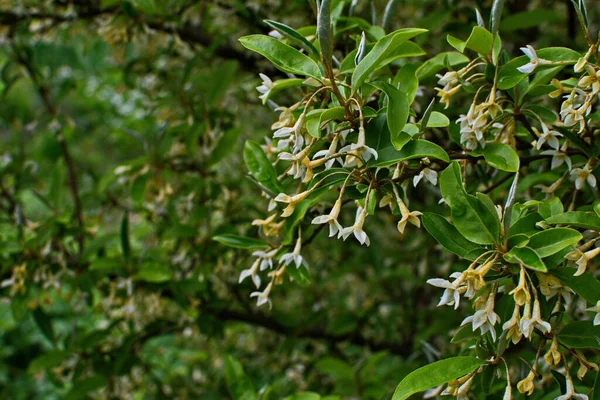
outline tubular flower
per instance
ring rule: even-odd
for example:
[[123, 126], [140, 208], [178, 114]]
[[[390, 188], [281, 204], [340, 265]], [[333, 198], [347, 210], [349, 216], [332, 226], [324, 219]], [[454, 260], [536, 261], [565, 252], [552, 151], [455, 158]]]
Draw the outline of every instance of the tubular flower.
[[502, 327], [503, 331], [508, 331], [506, 339], [511, 340], [513, 344], [517, 344], [523, 336], [523, 334], [520, 328], [520, 307], [517, 305], [515, 305], [513, 313], [511, 319], [504, 323]]
[[583, 394], [576, 394], [572, 379], [568, 371], [565, 372], [566, 384], [566, 394], [559, 396], [554, 400], [589, 400], [588, 396]]
[[528, 375], [522, 380], [517, 383], [517, 387], [518, 391], [522, 394], [527, 394], [527, 396], [531, 396], [534, 390], [534, 379], [536, 375], [533, 371], [530, 371]]
[[495, 313], [494, 308], [495, 304], [494, 299], [494, 294], [490, 293], [483, 309], [476, 311], [475, 314], [464, 319], [460, 326], [462, 326], [472, 322], [472, 330], [474, 331], [480, 328], [482, 335], [489, 331], [494, 342], [496, 339], [496, 333], [494, 327], [495, 323], [500, 322], [500, 317]]
[[370, 245], [370, 241], [368, 236], [365, 231], [364, 233], [363, 226], [366, 216], [366, 208], [358, 207], [354, 224], [352, 226], [344, 228], [338, 233], [345, 241], [349, 235], [353, 233], [356, 239], [362, 244]]
[[561, 354], [558, 350], [558, 342], [556, 337], [554, 337], [550, 348], [548, 352], [545, 354], [544, 359], [549, 366], [557, 366], [560, 364], [561, 358]]
[[269, 295], [273, 285], [273, 281], [272, 280], [262, 292], [256, 291], [251, 293], [249, 297], [257, 297], [257, 306], [260, 306], [267, 303], [269, 304], [269, 308], [272, 308], [272, 303], [270, 299], [269, 300]]
[[297, 204], [305, 199], [312, 191], [308, 190], [301, 193], [291, 196], [281, 193], [275, 198], [275, 201], [284, 203], [288, 204], [281, 215], [281, 217], [289, 217], [294, 211]]
[[298, 269], [303, 263], [307, 264], [300, 253], [302, 244], [301, 236], [299, 236], [297, 240], [294, 248], [292, 253], [287, 253], [280, 257], [279, 263], [288, 266], [293, 261]]
[[313, 219], [311, 223], [314, 224], [322, 224], [326, 223], [329, 224], [329, 238], [336, 235], [339, 237], [340, 233], [343, 229], [341, 225], [338, 221], [339, 214], [341, 209], [342, 201], [341, 197], [336, 200], [329, 214], [325, 215], [318, 216]]
[[518, 71], [525, 74], [529, 74], [533, 72], [539, 65], [544, 65], [551, 64], [551, 61], [543, 59], [540, 59], [537, 55], [535, 50], [530, 44], [525, 47], [521, 48], [521, 50], [529, 59], [529, 63], [517, 68]]
[[521, 329], [523, 333], [526, 338], [530, 338], [532, 334], [535, 327], [544, 333], [547, 333], [551, 331], [551, 326], [548, 322], [541, 320], [541, 316], [540, 303], [536, 298], [533, 305], [533, 312], [530, 318], [523, 317], [521, 321]]
[[521, 266], [519, 283], [508, 295], [513, 295], [515, 302], [518, 306], [523, 306], [527, 302], [531, 301], [531, 296], [527, 287], [525, 268]]
[[438, 287], [445, 289], [440, 301], [437, 306], [446, 305], [452, 306], [453, 304], [455, 309], [459, 308], [458, 307], [460, 302], [460, 296], [466, 289], [466, 287], [462, 285], [463, 279], [463, 274], [456, 272], [449, 277], [456, 279], [452, 282], [446, 280], [438, 278], [432, 279], [427, 280], [427, 283], [433, 286]]

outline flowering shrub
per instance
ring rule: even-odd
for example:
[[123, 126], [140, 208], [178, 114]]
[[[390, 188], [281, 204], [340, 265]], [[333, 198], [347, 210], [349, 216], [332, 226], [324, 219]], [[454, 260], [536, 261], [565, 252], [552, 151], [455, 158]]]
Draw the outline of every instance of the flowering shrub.
[[[310, 283], [309, 267], [301, 251], [323, 229], [334, 240], [354, 240], [366, 247], [373, 241], [369, 219], [382, 213], [393, 215], [400, 235], [422, 227], [454, 258], [455, 271], [446, 279], [432, 276], [426, 283], [443, 290], [438, 306], [473, 307], [472, 314], [462, 321], [451, 342], [463, 344], [458, 356], [439, 361], [412, 372], [400, 382], [392, 399], [399, 400], [429, 388], [426, 396], [451, 395], [460, 398], [495, 393], [509, 400], [515, 391], [528, 396], [557, 384], [563, 393], [558, 399], [599, 397], [598, 364], [592, 361], [600, 349], [600, 284], [594, 259], [600, 252], [596, 245], [600, 228], [600, 208], [595, 171], [600, 153], [597, 143], [600, 72], [598, 46], [589, 29], [585, 2], [572, 3], [589, 47], [582, 53], [565, 47], [534, 48], [530, 43], [521, 48], [523, 55], [511, 58], [499, 34], [504, 2], [495, 0], [487, 24], [478, 12], [478, 23], [465, 41], [448, 34], [448, 51], [431, 57], [414, 40], [429, 33], [424, 29], [404, 28], [388, 33], [381, 27], [344, 16], [344, 3], [322, 0], [313, 4], [318, 26], [296, 29], [271, 20], [272, 34], [243, 36], [241, 45], [265, 57], [287, 77], [279, 80], [261, 73], [260, 99], [279, 115], [263, 145], [247, 141], [243, 155], [249, 174], [268, 202], [268, 215], [251, 223], [259, 228], [259, 239], [228, 234], [213, 237], [218, 242], [251, 251], [255, 259], [239, 276], [240, 283], [249, 278], [257, 289], [249, 296], [272, 308], [271, 295], [287, 278], [300, 283]], [[274, 103], [281, 92], [290, 93], [285, 104]], [[421, 84], [435, 79], [438, 86]]]

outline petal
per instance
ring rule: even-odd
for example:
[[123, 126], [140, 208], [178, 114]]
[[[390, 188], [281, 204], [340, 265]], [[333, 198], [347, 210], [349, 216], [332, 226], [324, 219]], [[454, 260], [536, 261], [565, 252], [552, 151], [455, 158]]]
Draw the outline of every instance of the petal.
[[524, 74], [528, 74], [532, 73], [535, 69], [537, 64], [529, 63], [521, 67], [518, 67], [517, 70], [522, 73]]

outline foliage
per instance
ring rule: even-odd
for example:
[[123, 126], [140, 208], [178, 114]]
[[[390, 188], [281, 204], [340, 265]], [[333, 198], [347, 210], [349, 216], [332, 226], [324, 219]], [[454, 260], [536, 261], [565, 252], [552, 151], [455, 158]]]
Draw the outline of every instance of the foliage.
[[0, 398], [25, 398], [390, 399], [448, 394], [461, 398], [511, 398], [533, 393], [544, 398], [599, 398], [598, 359], [600, 295], [597, 266], [600, 207], [597, 200], [599, 59], [595, 28], [599, 10], [584, 3], [472, 1], [306, 1], [81, 0], [0, 1], [1, 128], [0, 181], [0, 344]]

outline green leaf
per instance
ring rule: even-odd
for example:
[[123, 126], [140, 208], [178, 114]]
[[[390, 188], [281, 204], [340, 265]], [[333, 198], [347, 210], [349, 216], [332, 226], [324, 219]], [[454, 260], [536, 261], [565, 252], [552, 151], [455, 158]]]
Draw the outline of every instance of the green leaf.
[[374, 85], [385, 93], [388, 98], [388, 105], [386, 114], [388, 127], [391, 135], [392, 143], [397, 150], [401, 149], [403, 144], [399, 145], [398, 140], [408, 120], [410, 105], [408, 99], [408, 95], [404, 92], [385, 82], [381, 82]]
[[426, 230], [445, 248], [463, 258], [473, 260], [477, 258], [484, 250], [479, 246], [468, 240], [451, 224], [443, 216], [433, 213], [425, 212], [422, 216], [422, 222]]
[[576, 321], [568, 324], [558, 333], [558, 340], [567, 346], [574, 348], [593, 348], [600, 349], [600, 326], [594, 326], [591, 321]]
[[215, 147], [211, 150], [211, 155], [208, 161], [208, 165], [214, 165], [223, 159], [235, 149], [236, 149], [236, 144], [241, 132], [241, 127], [237, 127], [225, 131], [223, 135]]
[[230, 247], [248, 249], [260, 248], [264, 248], [268, 245], [266, 243], [257, 239], [233, 234], [223, 234], [212, 237], [212, 241], [213, 240]]
[[378, 159], [369, 164], [374, 167], [382, 167], [389, 166], [395, 163], [411, 159], [419, 159], [427, 157], [434, 158], [447, 162], [449, 162], [449, 157], [443, 148], [431, 142], [424, 140], [411, 140], [403, 146], [400, 152], [393, 147], [388, 147], [378, 151]]
[[400, 382], [395, 391], [392, 400], [403, 400], [418, 392], [443, 384], [449, 381], [463, 376], [469, 373], [483, 364], [485, 362], [473, 357], [454, 357], [435, 362], [420, 368], [410, 373]]
[[327, 109], [321, 109], [311, 110], [306, 116], [305, 120], [305, 124], [306, 128], [310, 135], [316, 138], [321, 138], [321, 128], [324, 122], [331, 120], [338, 120], [344, 117], [344, 107], [340, 106], [331, 108]]
[[481, 153], [490, 166], [508, 172], [517, 172], [519, 169], [520, 161], [519, 157], [513, 148], [506, 144], [495, 142], [488, 142], [481, 151]]
[[577, 277], [574, 275], [578, 269], [569, 267], [563, 267], [552, 270], [552, 274], [558, 278], [565, 286], [569, 287], [575, 291], [575, 293], [589, 302], [594, 305], [600, 300], [600, 282], [592, 274], [587, 271]]
[[417, 70], [421, 63], [410, 63], [402, 66], [394, 78], [393, 83], [394, 87], [399, 87], [399, 89], [407, 94], [408, 98], [408, 103], [412, 104], [416, 95], [418, 89], [418, 85], [419, 81], [416, 75]]
[[451, 66], [455, 66], [467, 63], [470, 61], [468, 57], [458, 52], [443, 52], [445, 53], [440, 53], [423, 63], [417, 70], [417, 78], [421, 80], [434, 75], [442, 69]]
[[[512, 88], [528, 75], [520, 72], [516, 69], [530, 62], [528, 56], [520, 56], [510, 61], [501, 67], [498, 72], [498, 89], [505, 90]], [[581, 56], [578, 52], [567, 48], [557, 47], [552, 47], [536, 50], [536, 53], [539, 58], [548, 60], [553, 62], [553, 64], [538, 66], [535, 71], [538, 71], [543, 68], [554, 67], [558, 65], [562, 65], [575, 64]]]
[[539, 230], [536, 226], [537, 223], [543, 220], [539, 213], [535, 212], [526, 215], [522, 217], [515, 221], [511, 226], [509, 230], [509, 237], [520, 234], [524, 234], [530, 236], [539, 232]]
[[277, 179], [277, 172], [267, 157], [260, 145], [251, 141], [247, 141], [244, 148], [243, 157], [251, 176], [260, 184], [265, 188], [271, 191], [275, 195], [284, 191], [284, 190], [281, 184]]
[[415, 28], [404, 28], [396, 31], [384, 37], [377, 42], [373, 48], [362, 60], [356, 67], [352, 75], [352, 88], [354, 92], [359, 88], [371, 72], [380, 67], [382, 62], [399, 46], [413, 37], [425, 32], [428, 30]]
[[542, 231], [531, 236], [528, 245], [531, 248], [542, 258], [552, 255], [569, 246], [573, 245], [584, 237], [578, 231], [567, 228], [554, 228]]
[[488, 55], [492, 47], [493, 41], [493, 35], [483, 27], [474, 26], [469, 37], [466, 41], [463, 41], [450, 35], [447, 36], [448, 43], [457, 50], [462, 53], [466, 49], [471, 49], [484, 56], [484, 57]]
[[298, 44], [305, 50], [309, 53], [315, 56], [319, 56], [319, 53], [315, 46], [305, 37], [292, 28], [282, 23], [276, 21], [270, 20], [264, 20], [265, 23], [280, 33], [285, 37], [291, 41]]
[[286, 271], [294, 281], [301, 285], [305, 286], [310, 285], [311, 281], [309, 272], [304, 264], [299, 267], [295, 268], [294, 264], [292, 267], [286, 269]]
[[32, 313], [35, 322], [38, 327], [45, 337], [53, 344], [55, 340], [55, 336], [54, 329], [52, 323], [52, 319], [39, 307], [34, 309]]
[[325, 357], [316, 362], [314, 366], [317, 370], [325, 374], [331, 375], [337, 379], [352, 380], [354, 375], [352, 366], [342, 360], [330, 357]]
[[495, 243], [498, 239], [500, 228], [497, 213], [491, 210], [479, 199], [471, 195], [467, 194], [462, 184], [460, 167], [457, 162], [452, 162], [440, 175], [440, 188], [445, 202], [450, 206], [453, 223], [460, 233], [467, 239], [478, 244], [490, 244]]
[[504, 258], [507, 262], [515, 264], [522, 264], [526, 267], [533, 270], [543, 272], [547, 272], [547, 268], [540, 256], [537, 252], [528, 246], [518, 247], [513, 248], [508, 252], [504, 254]]
[[72, 354], [66, 351], [58, 350], [54, 350], [43, 354], [35, 359], [29, 363], [27, 371], [33, 374], [37, 373], [43, 370], [50, 369], [58, 366], [67, 358]]
[[225, 360], [225, 378], [228, 389], [233, 399], [234, 400], [253, 400], [257, 399], [257, 395], [251, 381], [247, 375], [246, 375], [240, 362], [235, 359], [231, 356], [227, 356]]
[[564, 225], [568, 225], [573, 227], [592, 230], [596, 231], [600, 231], [600, 217], [595, 214], [591, 212], [575, 211], [572, 211], [552, 216], [546, 219], [546, 223], [553, 225], [557, 224]]
[[142, 281], [154, 283], [161, 283], [166, 282], [172, 279], [173, 273], [169, 264], [165, 262], [162, 263], [158, 262], [144, 262], [141, 266], [139, 270], [135, 275], [135, 279]]
[[331, 21], [331, 0], [321, 0], [318, 11], [317, 20], [317, 36], [321, 53], [321, 58], [327, 70], [331, 68], [333, 52], [333, 40]]
[[427, 128], [436, 128], [445, 127], [449, 126], [450, 122], [448, 118], [443, 113], [435, 111], [432, 111], [430, 116], [427, 122]]
[[265, 35], [249, 35], [239, 39], [240, 43], [249, 50], [254, 51], [264, 56], [283, 72], [312, 77], [318, 80], [322, 79], [322, 74], [316, 62], [292, 47], [283, 43], [278, 40]]
[[63, 398], [66, 400], [72, 400], [85, 399], [88, 393], [102, 388], [107, 385], [107, 380], [105, 376], [101, 375], [93, 375], [81, 380], [73, 383], [73, 387]]

